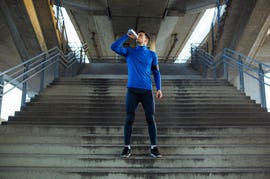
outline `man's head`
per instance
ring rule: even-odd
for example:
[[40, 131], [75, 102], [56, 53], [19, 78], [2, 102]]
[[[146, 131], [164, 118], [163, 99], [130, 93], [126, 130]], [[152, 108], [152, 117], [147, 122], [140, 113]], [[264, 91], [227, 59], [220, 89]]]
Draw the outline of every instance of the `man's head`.
[[150, 42], [150, 38], [149, 34], [148, 34], [144, 31], [142, 30], [138, 32], [138, 38], [136, 40], [137, 44], [140, 45], [146, 45]]

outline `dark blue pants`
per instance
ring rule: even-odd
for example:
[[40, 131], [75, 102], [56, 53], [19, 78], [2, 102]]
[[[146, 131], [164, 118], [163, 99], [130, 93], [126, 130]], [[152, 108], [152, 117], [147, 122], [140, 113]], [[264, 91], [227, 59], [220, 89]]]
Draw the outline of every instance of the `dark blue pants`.
[[124, 139], [125, 145], [130, 145], [130, 141], [132, 132], [132, 126], [135, 119], [135, 112], [138, 105], [141, 101], [142, 106], [143, 106], [148, 127], [149, 136], [150, 136], [151, 145], [156, 145], [157, 137], [157, 132], [155, 118], [155, 107], [153, 95], [151, 90], [140, 89], [136, 88], [129, 88], [127, 89], [126, 100], [126, 119], [124, 129]]

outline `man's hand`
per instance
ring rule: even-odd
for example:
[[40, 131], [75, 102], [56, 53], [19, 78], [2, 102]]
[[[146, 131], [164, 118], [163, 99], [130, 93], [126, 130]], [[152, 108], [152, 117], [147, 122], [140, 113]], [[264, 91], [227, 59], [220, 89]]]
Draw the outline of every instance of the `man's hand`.
[[157, 99], [161, 99], [163, 96], [161, 89], [160, 91], [159, 89], [156, 93], [156, 97]]
[[128, 37], [134, 40], [135, 39], [136, 39], [135, 35], [127, 33]]

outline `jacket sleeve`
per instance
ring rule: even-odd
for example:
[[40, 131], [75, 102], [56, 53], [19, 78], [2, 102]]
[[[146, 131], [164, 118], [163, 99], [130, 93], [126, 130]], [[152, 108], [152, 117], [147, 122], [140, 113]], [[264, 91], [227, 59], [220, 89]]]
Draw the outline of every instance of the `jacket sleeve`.
[[125, 56], [127, 55], [127, 49], [123, 47], [123, 43], [128, 39], [128, 35], [125, 35], [123, 36], [117, 40], [111, 45], [111, 49], [115, 52], [120, 55]]
[[161, 77], [158, 65], [158, 59], [156, 53], [154, 53], [152, 65], [152, 68], [153, 66], [152, 71], [154, 76], [154, 80], [156, 85], [156, 89], [159, 90], [161, 90]]

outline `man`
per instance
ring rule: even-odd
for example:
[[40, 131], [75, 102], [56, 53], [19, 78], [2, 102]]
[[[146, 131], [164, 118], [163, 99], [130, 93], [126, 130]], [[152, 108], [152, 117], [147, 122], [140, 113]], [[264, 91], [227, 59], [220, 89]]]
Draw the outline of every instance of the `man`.
[[[151, 143], [150, 152], [151, 156], [156, 158], [161, 156], [157, 147], [157, 131], [155, 119], [155, 107], [154, 100], [152, 92], [152, 88], [151, 73], [153, 72], [155, 82], [157, 90], [156, 94], [156, 98], [161, 99], [163, 95], [161, 89], [161, 79], [158, 64], [158, 59], [156, 53], [148, 49], [147, 45], [150, 40], [150, 36], [144, 31], [139, 31], [137, 39], [135, 35], [128, 33], [116, 41], [111, 45], [111, 49], [120, 55], [125, 56], [128, 68], [128, 78], [126, 100], [126, 119], [124, 129], [124, 141], [125, 145], [121, 157], [128, 158], [131, 154], [130, 140], [132, 131], [132, 125], [134, 121], [135, 117], [135, 111], [137, 107], [139, 102], [141, 102], [144, 109], [146, 120], [148, 125], [148, 129]], [[123, 47], [123, 43], [129, 38], [136, 39], [137, 48], [127, 48]]]

